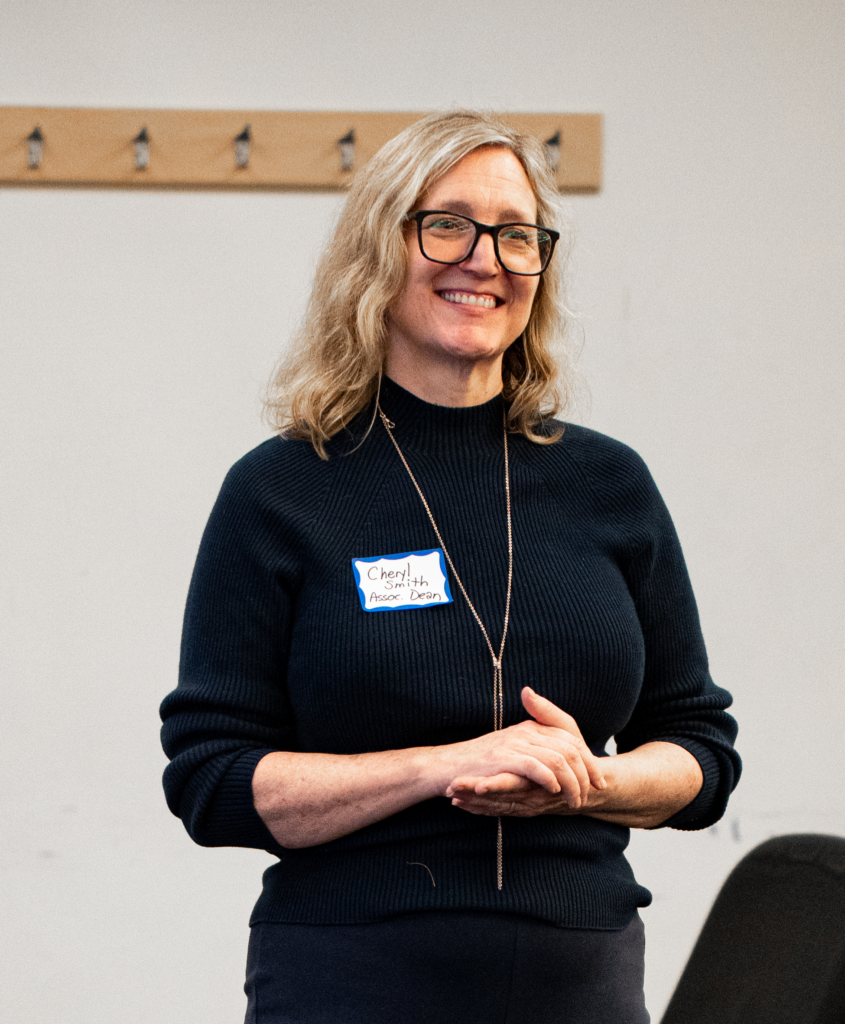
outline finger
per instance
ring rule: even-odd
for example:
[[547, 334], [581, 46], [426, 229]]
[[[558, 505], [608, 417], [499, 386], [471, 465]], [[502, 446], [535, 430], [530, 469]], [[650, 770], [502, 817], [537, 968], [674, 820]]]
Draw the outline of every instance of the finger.
[[607, 782], [601, 764], [602, 758], [597, 757], [587, 748], [586, 754], [582, 754], [582, 759], [588, 773], [590, 782], [594, 788], [601, 790], [607, 788]]
[[458, 809], [465, 811], [472, 814], [496, 817], [506, 816], [504, 812], [498, 805], [455, 798], [452, 801], [452, 805]]
[[521, 696], [524, 707], [532, 717], [541, 724], [563, 729], [567, 731], [574, 732], [580, 737], [580, 731], [574, 719], [569, 715], [550, 701], [536, 693], [532, 688], [525, 686], [522, 691]]
[[484, 798], [473, 795], [453, 798], [452, 805], [470, 813], [501, 817], [510, 816], [519, 816], [526, 813], [535, 813], [530, 807], [524, 804], [498, 797], [494, 798]]
[[[587, 790], [590, 784], [600, 790], [605, 789], [607, 785], [600, 759], [595, 756], [580, 736], [578, 738], [570, 741], [577, 753], [586, 773], [588, 781]], [[584, 795], [588, 792], [585, 788]]]
[[450, 797], [463, 794], [495, 792], [499, 793], [516, 792], [534, 788], [534, 784], [520, 776], [512, 773], [505, 772], [492, 776], [464, 776], [454, 779], [446, 789], [445, 796]]
[[[568, 806], [578, 809], [582, 802], [582, 791], [586, 793], [582, 786], [582, 781], [576, 773], [565, 754], [560, 756], [555, 775], [560, 786], [560, 794], [565, 800]], [[574, 759], [577, 766], [581, 759]], [[586, 779], [586, 773], [582, 768], [584, 779]]]
[[472, 795], [455, 798], [452, 802], [455, 807], [473, 814], [502, 817], [510, 817], [531, 816], [548, 813], [551, 809], [560, 807], [560, 797], [552, 797], [542, 789], [535, 789], [532, 793], [513, 800]]
[[[604, 789], [607, 785], [603, 768], [601, 763], [603, 759], [594, 755], [579, 734], [575, 734], [555, 727], [539, 726], [542, 736], [547, 736], [554, 744], [548, 748], [540, 741], [540, 749], [551, 749], [564, 753], [568, 758], [570, 749], [576, 750], [584, 766], [591, 785], [598, 789]], [[539, 737], [535, 735], [532, 739], [533, 744], [537, 745]]]
[[568, 758], [568, 762], [579, 784], [579, 807], [587, 801], [588, 796], [591, 785], [590, 777], [581, 752], [573, 748]]
[[474, 792], [476, 787], [479, 783], [483, 782], [485, 777], [479, 776], [461, 776], [454, 779], [447, 788], [444, 796], [451, 797], [461, 792]]
[[603, 784], [595, 787], [600, 789], [606, 786], [603, 776], [597, 766], [597, 759], [584, 744], [576, 744], [567, 755], [570, 766], [578, 779], [580, 786], [582, 803], [587, 801], [594, 777]]
[[539, 695], [529, 687], [523, 687], [522, 698], [524, 706], [528, 712], [539, 724], [560, 729], [575, 737], [576, 743], [580, 750], [591, 784], [598, 789], [606, 789], [607, 783], [599, 763], [600, 759], [595, 756], [584, 741], [576, 720], [547, 699]]
[[570, 805], [578, 807], [587, 799], [590, 787], [590, 779], [579, 749], [571, 742], [566, 741], [551, 747], [534, 743], [537, 758], [553, 771]]
[[557, 774], [547, 765], [545, 761], [527, 754], [514, 758], [513, 769], [513, 774], [522, 776], [535, 783], [553, 794], [557, 794], [562, 790]]
[[[545, 760], [527, 754], [523, 754], [514, 759], [525, 774], [521, 775], [515, 772], [500, 772], [493, 776], [461, 776], [454, 778], [443, 794], [450, 798], [456, 795], [475, 792], [478, 786], [483, 786], [479, 792], [484, 792], [488, 784], [494, 779], [493, 788], [499, 792], [518, 792], [531, 789], [536, 785], [554, 794], [560, 793], [560, 786], [554, 771], [545, 764]], [[537, 749], [548, 760], [548, 751], [543, 748]]]
[[529, 790], [534, 788], [531, 782], [527, 779], [509, 772], [505, 772], [494, 776], [480, 779], [474, 787], [474, 792], [479, 795], [487, 794], [516, 793]]

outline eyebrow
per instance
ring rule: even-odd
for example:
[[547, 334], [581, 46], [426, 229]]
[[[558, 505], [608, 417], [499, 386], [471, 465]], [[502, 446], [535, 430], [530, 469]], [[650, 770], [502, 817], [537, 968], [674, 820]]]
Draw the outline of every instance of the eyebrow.
[[[472, 204], [466, 201], [460, 200], [445, 200], [443, 205], [437, 208], [447, 211], [465, 215], [473, 219], [472, 208]], [[530, 216], [526, 216], [525, 212], [512, 208], [507, 208], [501, 212], [502, 220], [497, 223], [517, 222], [522, 223], [533, 223]]]

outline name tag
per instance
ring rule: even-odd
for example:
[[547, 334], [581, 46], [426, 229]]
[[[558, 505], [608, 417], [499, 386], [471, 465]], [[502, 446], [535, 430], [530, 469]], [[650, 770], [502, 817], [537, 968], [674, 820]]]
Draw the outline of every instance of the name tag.
[[367, 612], [386, 611], [428, 607], [452, 602], [442, 549], [427, 550], [351, 560], [362, 608]]

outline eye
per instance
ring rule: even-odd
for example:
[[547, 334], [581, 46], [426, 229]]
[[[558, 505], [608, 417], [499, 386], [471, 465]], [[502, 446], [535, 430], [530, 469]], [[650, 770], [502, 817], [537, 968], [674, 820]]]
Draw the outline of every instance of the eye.
[[472, 230], [472, 225], [466, 220], [459, 217], [448, 215], [433, 215], [424, 219], [423, 224], [423, 229], [427, 231], [435, 231], [441, 234], [457, 234], [466, 232]]
[[499, 236], [502, 241], [514, 244], [519, 244], [534, 245], [537, 241], [537, 231], [521, 226], [511, 226], [501, 231]]

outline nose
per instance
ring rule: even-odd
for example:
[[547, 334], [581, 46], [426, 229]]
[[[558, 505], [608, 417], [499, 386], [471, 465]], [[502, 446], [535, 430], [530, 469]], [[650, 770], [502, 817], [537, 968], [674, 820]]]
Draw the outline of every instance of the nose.
[[496, 257], [494, 242], [492, 235], [482, 233], [479, 237], [472, 253], [466, 260], [462, 262], [461, 266], [475, 273], [487, 276], [491, 276], [501, 271], [501, 267]]

